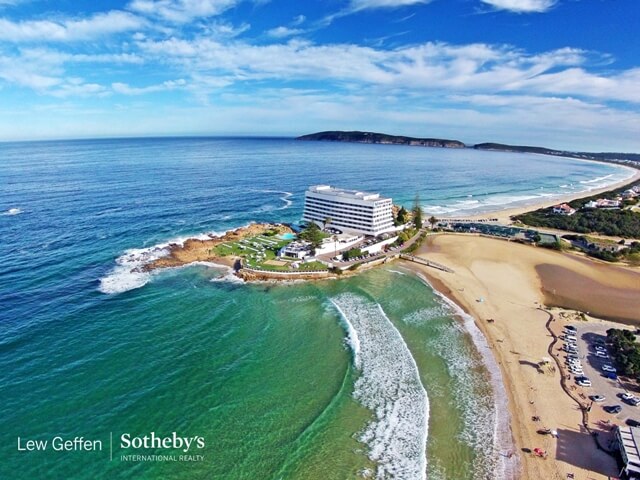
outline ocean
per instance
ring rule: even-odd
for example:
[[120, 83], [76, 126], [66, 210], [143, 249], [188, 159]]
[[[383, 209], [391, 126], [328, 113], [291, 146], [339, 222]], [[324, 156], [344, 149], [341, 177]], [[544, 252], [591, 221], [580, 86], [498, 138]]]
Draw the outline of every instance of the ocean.
[[[629, 171], [611, 165], [532, 155], [395, 146], [300, 142], [289, 139], [168, 138], [0, 143], [0, 299], [0, 419], [0, 478], [293, 479], [392, 478], [407, 479], [475, 479], [512, 478], [515, 465], [506, 455], [511, 447], [505, 396], [497, 368], [472, 320], [400, 265], [389, 265], [345, 280], [305, 283], [245, 285], [214, 265], [197, 265], [150, 274], [131, 270], [166, 252], [168, 243], [212, 232], [221, 232], [256, 221], [299, 221], [306, 187], [319, 183], [380, 192], [409, 207], [418, 193], [427, 214], [461, 216], [510, 207], [548, 197], [601, 187], [629, 176]], [[55, 451], [18, 451], [18, 440], [51, 440], [56, 437], [100, 440], [103, 448], [93, 451]], [[123, 448], [121, 436], [152, 436], [202, 437], [204, 448]], [[131, 459], [131, 454], [159, 457]]]

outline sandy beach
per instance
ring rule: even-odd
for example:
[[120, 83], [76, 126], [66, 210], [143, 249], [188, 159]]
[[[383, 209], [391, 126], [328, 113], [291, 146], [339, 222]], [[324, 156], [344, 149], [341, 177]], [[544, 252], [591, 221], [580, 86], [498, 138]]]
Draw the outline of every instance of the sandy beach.
[[[602, 479], [619, 474], [613, 457], [596, 449], [593, 439], [582, 427], [582, 413], [575, 401], [562, 390], [560, 383], [560, 371], [553, 362], [541, 369], [539, 362], [550, 357], [549, 348], [553, 338], [546, 326], [548, 322], [554, 332], [559, 333], [566, 322], [580, 320], [575, 311], [556, 308], [551, 310], [554, 319], [552, 323], [544, 303], [551, 301], [559, 307], [580, 305], [594, 314], [616, 318], [640, 325], [640, 271], [595, 262], [571, 255], [479, 236], [443, 234], [430, 236], [416, 254], [453, 268], [453, 274], [407, 262], [403, 264], [427, 277], [432, 285], [460, 305], [473, 316], [487, 339], [501, 368], [509, 400], [512, 428], [517, 452], [521, 457], [522, 479], [565, 479], [569, 473], [577, 479]], [[546, 459], [539, 458], [521, 449], [541, 448], [549, 452]], [[536, 433], [541, 427], [559, 431], [558, 439]], [[603, 295], [592, 295], [601, 288]], [[539, 417], [541, 421], [533, 422], [532, 417]], [[609, 295], [620, 295], [623, 301], [616, 298]], [[549, 291], [557, 294], [550, 299]], [[591, 318], [590, 322], [602, 322]], [[598, 415], [592, 415], [594, 423]]]
[[600, 194], [612, 190], [634, 183], [640, 180], [640, 170], [634, 169], [630, 167], [625, 167], [632, 171], [633, 175], [627, 179], [607, 186], [602, 188], [576, 193], [569, 195], [556, 197], [552, 199], [547, 198], [543, 198], [538, 202], [533, 203], [488, 213], [468, 216], [463, 218], [471, 220], [477, 220], [490, 218], [497, 219], [499, 223], [507, 224], [512, 223], [510, 217], [542, 208], [546, 208], [555, 205], [572, 201], [577, 199]]

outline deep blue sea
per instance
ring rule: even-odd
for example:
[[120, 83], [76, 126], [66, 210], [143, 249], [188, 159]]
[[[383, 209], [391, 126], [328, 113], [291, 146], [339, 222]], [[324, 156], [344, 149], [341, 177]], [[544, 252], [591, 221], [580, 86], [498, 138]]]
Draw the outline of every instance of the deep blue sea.
[[[509, 478], [503, 454], [510, 447], [500, 383], [474, 326], [419, 279], [394, 266], [338, 281], [283, 285], [246, 285], [230, 280], [223, 269], [200, 265], [149, 275], [130, 271], [163, 251], [167, 242], [241, 226], [253, 221], [295, 222], [301, 218], [305, 188], [318, 183], [380, 192], [409, 207], [417, 193], [428, 214], [463, 216], [603, 186], [631, 175], [617, 166], [544, 156], [397, 146], [302, 142], [287, 139], [172, 138], [0, 143], [0, 410], [0, 478], [197, 478], [236, 479], [425, 478], [462, 479]], [[120, 440], [123, 434], [142, 437], [149, 434], [201, 436], [207, 445], [187, 453], [195, 458], [179, 459], [180, 449], [125, 449]], [[55, 437], [100, 439], [102, 450], [82, 451], [18, 451], [18, 438], [50, 441]], [[127, 459], [128, 454], [173, 454], [176, 459]]]

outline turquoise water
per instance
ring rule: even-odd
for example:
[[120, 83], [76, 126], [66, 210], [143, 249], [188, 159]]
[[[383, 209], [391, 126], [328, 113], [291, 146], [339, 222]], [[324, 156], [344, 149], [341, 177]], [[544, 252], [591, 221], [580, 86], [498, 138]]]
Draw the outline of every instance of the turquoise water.
[[291, 240], [297, 237], [295, 236], [297, 235], [290, 233], [286, 233], [279, 235], [279, 237], [284, 240]]
[[[395, 265], [345, 280], [287, 285], [243, 285], [218, 268], [204, 264], [151, 274], [132, 270], [165, 253], [167, 243], [207, 232], [219, 232], [255, 221], [296, 221], [301, 215], [304, 189], [313, 182], [380, 191], [409, 206], [418, 190], [426, 207], [476, 205], [476, 211], [501, 203], [597, 185], [626, 176], [627, 172], [608, 165], [533, 156], [384, 146], [305, 143], [282, 139], [140, 139], [0, 144], [0, 261], [0, 388], [2, 428], [0, 447], [0, 478], [257, 478], [330, 479], [379, 477], [403, 478], [479, 479], [507, 477], [501, 454], [507, 446], [500, 388], [473, 327], [417, 278]], [[203, 437], [202, 460], [130, 461], [122, 458], [129, 454], [180, 454], [179, 449], [125, 449], [119, 442], [121, 434], [143, 435]], [[106, 448], [94, 452], [17, 451], [17, 438], [43, 440], [57, 436], [99, 439]]]

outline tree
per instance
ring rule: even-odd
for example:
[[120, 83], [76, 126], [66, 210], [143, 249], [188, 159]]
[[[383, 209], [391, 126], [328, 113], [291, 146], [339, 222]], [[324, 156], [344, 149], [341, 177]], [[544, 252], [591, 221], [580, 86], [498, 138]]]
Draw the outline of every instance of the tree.
[[431, 216], [428, 220], [431, 225], [431, 229], [433, 229], [435, 225], [436, 224], [437, 224], [439, 220], [434, 216]]
[[304, 230], [298, 235], [300, 239], [305, 240], [311, 243], [314, 249], [320, 246], [324, 237], [318, 225], [314, 222], [310, 222]]
[[412, 210], [413, 218], [413, 222], [416, 228], [421, 229], [422, 227], [422, 209], [420, 203], [420, 198], [418, 192], [414, 199], [414, 204]]
[[397, 213], [396, 220], [396, 224], [399, 225], [403, 225], [407, 223], [409, 219], [408, 217], [408, 213], [404, 206], [400, 207], [400, 208]]
[[323, 229], [325, 229], [331, 224], [332, 220], [330, 217], [326, 217], [323, 222]]
[[362, 250], [358, 248], [354, 248], [347, 251], [342, 254], [343, 258], [343, 260], [347, 261], [353, 258], [354, 258], [358, 257], [362, 255]]

